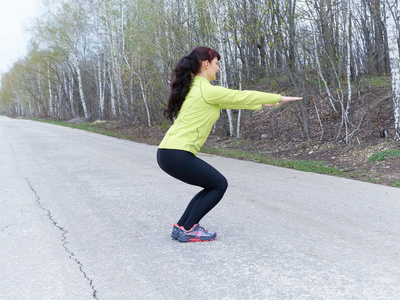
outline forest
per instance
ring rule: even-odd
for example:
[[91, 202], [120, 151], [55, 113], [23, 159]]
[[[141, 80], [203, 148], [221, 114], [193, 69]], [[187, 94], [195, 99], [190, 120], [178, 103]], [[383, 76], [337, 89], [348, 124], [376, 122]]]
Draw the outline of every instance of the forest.
[[[364, 128], [389, 139], [400, 140], [400, 57], [399, 44], [400, 22], [400, 5], [398, 0], [154, 0], [85, 0], [42, 0], [42, 15], [31, 22], [27, 29], [31, 38], [27, 55], [15, 63], [10, 70], [1, 76], [0, 99], [0, 112], [14, 117], [45, 118], [64, 120], [80, 117], [86, 120], [114, 120], [134, 125], [150, 127], [165, 125], [163, 113], [170, 87], [170, 75], [177, 61], [197, 46], [207, 46], [218, 50], [221, 55], [220, 70], [216, 84], [235, 89], [258, 89], [263, 91], [302, 96], [303, 100], [288, 109], [296, 109], [293, 125], [302, 139], [333, 139], [348, 144], [363, 142], [358, 133]], [[238, 137], [258, 118], [254, 112], [225, 110], [217, 125], [227, 136]], [[381, 110], [379, 118], [367, 119], [370, 109]], [[277, 116], [285, 107], [269, 109]], [[390, 104], [383, 111], [382, 103]]]

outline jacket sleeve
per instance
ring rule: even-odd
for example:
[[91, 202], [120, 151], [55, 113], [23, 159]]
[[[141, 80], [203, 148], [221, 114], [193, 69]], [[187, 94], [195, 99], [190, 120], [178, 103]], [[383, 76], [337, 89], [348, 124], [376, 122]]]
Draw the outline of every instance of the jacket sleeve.
[[208, 103], [214, 105], [220, 105], [224, 109], [248, 109], [252, 110], [261, 109], [261, 104], [270, 104], [274, 105], [280, 101], [281, 95], [277, 94], [273, 94], [256, 91], [250, 91], [248, 90], [242, 91], [224, 88], [225, 87], [215, 86], [209, 85], [201, 89], [204, 100]]
[[263, 105], [220, 105], [220, 108], [223, 109], [233, 109], [240, 110], [238, 109], [255, 110], [260, 110], [262, 106]]

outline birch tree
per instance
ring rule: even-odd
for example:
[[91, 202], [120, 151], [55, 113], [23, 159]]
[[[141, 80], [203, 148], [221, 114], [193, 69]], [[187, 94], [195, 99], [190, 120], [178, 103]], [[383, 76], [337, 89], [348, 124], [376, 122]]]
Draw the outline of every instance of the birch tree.
[[[226, 61], [227, 53], [224, 42], [227, 38], [222, 34], [225, 32], [224, 27], [223, 21], [227, 19], [226, 9], [225, 5], [227, 5], [226, 1], [217, 0], [215, 1], [208, 1], [208, 8], [212, 25], [215, 27], [216, 36], [219, 52], [221, 52], [220, 67], [220, 80], [221, 86], [228, 88]], [[226, 109], [228, 119], [229, 131], [229, 135], [232, 137], [234, 134], [234, 128], [233, 123], [232, 112], [230, 109]]]
[[348, 127], [350, 123], [349, 118], [352, 96], [351, 70], [351, 56], [352, 48], [351, 37], [352, 33], [351, 28], [352, 21], [351, 20], [351, 1], [348, 1], [347, 8], [347, 12], [346, 16], [347, 22], [347, 44], [347, 81], [347, 86], [348, 90], [347, 97], [347, 103], [343, 113], [342, 112], [343, 117], [342, 118], [345, 128], [345, 137], [346, 145], [350, 143], [349, 133], [349, 129]]
[[399, 38], [399, 34], [400, 34], [396, 20], [399, 20], [400, 16], [400, 8], [398, 0], [392, 1], [386, 0], [386, 24], [388, 35], [389, 54], [391, 71], [393, 105], [395, 122], [395, 128], [394, 139], [400, 142], [400, 61]]

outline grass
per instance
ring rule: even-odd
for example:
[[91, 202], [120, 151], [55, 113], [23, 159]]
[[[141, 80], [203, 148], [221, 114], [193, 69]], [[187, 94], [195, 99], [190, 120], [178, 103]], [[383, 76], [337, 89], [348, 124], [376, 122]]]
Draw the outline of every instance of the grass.
[[232, 149], [226, 148], [202, 148], [202, 152], [207, 153], [219, 155], [232, 158], [245, 160], [257, 162], [286, 168], [290, 168], [302, 171], [324, 174], [337, 175], [341, 175], [344, 173], [338, 169], [332, 167], [326, 166], [326, 163], [322, 161], [316, 161], [292, 160], [276, 159], [264, 154], [251, 153], [251, 152], [243, 150]]
[[362, 77], [361, 80], [362, 83], [367, 83], [371, 86], [376, 87], [389, 87], [392, 85], [390, 76], [370, 76], [366, 77]]
[[397, 150], [392, 149], [388, 150], [385, 150], [377, 153], [373, 155], [367, 159], [367, 163], [384, 161], [385, 160], [393, 158], [400, 157], [400, 150]]
[[395, 180], [393, 180], [392, 185], [393, 187], [397, 187], [400, 188], [400, 182]]
[[66, 122], [57, 121], [53, 121], [41, 119], [33, 119], [36, 121], [58, 125], [64, 126], [67, 127], [74, 128], [97, 133], [113, 137], [115, 137], [123, 139], [129, 139], [129, 137], [117, 131], [113, 131], [107, 130], [108, 129], [102, 127], [102, 123], [90, 122], [84, 122], [77, 124], [70, 123]]
[[375, 184], [379, 184], [379, 182], [380, 182], [378, 178], [370, 177], [368, 177], [364, 179], [366, 180], [364, 181]]

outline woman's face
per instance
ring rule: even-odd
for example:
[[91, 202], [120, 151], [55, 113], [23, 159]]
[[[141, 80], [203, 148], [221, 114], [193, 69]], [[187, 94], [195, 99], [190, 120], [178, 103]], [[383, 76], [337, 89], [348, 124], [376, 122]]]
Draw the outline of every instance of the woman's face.
[[207, 61], [207, 69], [206, 67], [207, 72], [207, 76], [209, 81], [212, 81], [216, 79], [216, 74], [219, 70], [220, 72], [220, 68], [218, 64], [218, 60], [219, 59], [215, 58], [210, 62]]

